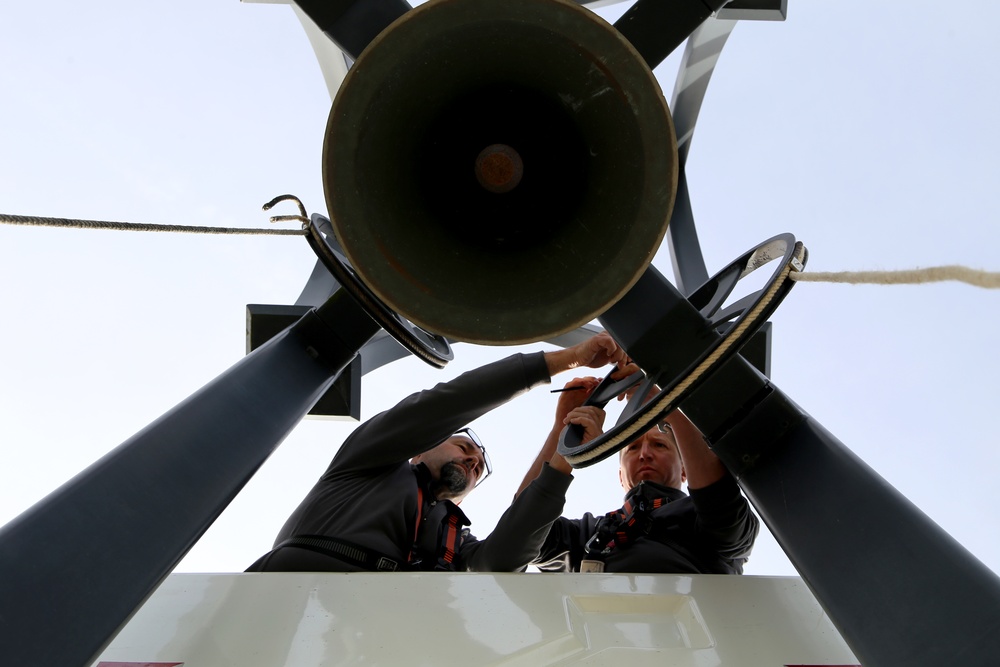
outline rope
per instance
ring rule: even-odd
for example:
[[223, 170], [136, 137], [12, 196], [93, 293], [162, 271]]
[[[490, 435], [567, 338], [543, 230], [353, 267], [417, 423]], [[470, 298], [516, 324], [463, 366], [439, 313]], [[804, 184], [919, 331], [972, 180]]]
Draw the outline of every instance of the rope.
[[42, 226], [66, 228], [100, 229], [126, 231], [161, 232], [183, 232], [201, 234], [264, 235], [287, 235], [302, 236], [308, 233], [302, 229], [240, 228], [172, 225], [85, 220], [13, 215], [0, 213], [0, 223], [31, 226]]
[[994, 289], [1000, 288], [1000, 272], [990, 272], [957, 265], [951, 265], [921, 269], [888, 271], [830, 272], [791, 272], [788, 278], [798, 281], [858, 284], [917, 284], [955, 280], [983, 288]]
[[[920, 269], [888, 271], [828, 272], [813, 272], [791, 271], [787, 277], [794, 281], [858, 284], [920, 284], [934, 282], [957, 281], [988, 289], [1000, 289], [1000, 272], [990, 272], [956, 265]], [[0, 213], [0, 223], [12, 225], [150, 232], [173, 232], [205, 234], [302, 236], [310, 234], [306, 229], [245, 228], [172, 225], [148, 223], [132, 223], [14, 215]], [[271, 222], [290, 221], [309, 221], [301, 216], [272, 216]], [[265, 205], [265, 210], [291, 196], [283, 195]]]

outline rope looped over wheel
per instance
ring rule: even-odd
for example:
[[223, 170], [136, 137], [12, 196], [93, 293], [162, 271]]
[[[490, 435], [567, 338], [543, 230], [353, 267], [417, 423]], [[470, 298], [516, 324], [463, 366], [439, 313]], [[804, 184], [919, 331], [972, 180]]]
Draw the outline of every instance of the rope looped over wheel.
[[[687, 299], [706, 317], [708, 326], [715, 328], [732, 322], [717, 340], [680, 374], [663, 384], [660, 371], [646, 369], [645, 380], [636, 374], [615, 384], [608, 375], [585, 404], [603, 408], [615, 395], [638, 385], [617, 423], [612, 429], [587, 443], [582, 442], [583, 429], [574, 425], [566, 426], [560, 437], [558, 451], [575, 469], [592, 465], [612, 455], [643, 434], [674, 409], [697, 387], [700, 382], [738, 351], [770, 316], [795, 282], [789, 278], [790, 271], [803, 271], [807, 255], [805, 247], [790, 234], [782, 234], [765, 241], [741, 256], [705, 283]], [[768, 282], [763, 288], [723, 308], [724, 302], [739, 281], [757, 269], [777, 259], [781, 260]], [[645, 400], [652, 391], [657, 391], [651, 399]]]

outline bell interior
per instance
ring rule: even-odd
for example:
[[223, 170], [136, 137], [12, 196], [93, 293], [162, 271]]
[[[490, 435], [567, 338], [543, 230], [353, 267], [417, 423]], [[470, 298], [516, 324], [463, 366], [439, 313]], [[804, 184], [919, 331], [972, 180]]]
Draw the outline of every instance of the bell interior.
[[[638, 278], [661, 242], [676, 187], [676, 146], [668, 111], [653, 77], [612, 27], [587, 16], [581, 32], [579, 9], [560, 2], [504, 2], [508, 10], [476, 13], [476, 5], [495, 7], [497, 3], [441, 1], [466, 10], [423, 14], [403, 19], [363, 53], [348, 76], [331, 112], [324, 158], [328, 202], [337, 234], [356, 270], [381, 298], [412, 322], [453, 339], [492, 344], [510, 344], [538, 340], [565, 332], [597, 316]], [[485, 148], [499, 144], [515, 151], [524, 167], [519, 183], [507, 192], [492, 192], [476, 178], [476, 159]], [[537, 16], [515, 5], [530, 5]]]

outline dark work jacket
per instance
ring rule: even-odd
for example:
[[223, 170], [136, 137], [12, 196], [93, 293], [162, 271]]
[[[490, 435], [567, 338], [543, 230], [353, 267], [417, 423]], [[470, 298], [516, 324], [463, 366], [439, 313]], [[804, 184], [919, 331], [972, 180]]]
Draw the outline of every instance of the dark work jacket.
[[[279, 532], [274, 546], [293, 536], [327, 536], [346, 540], [400, 563], [406, 563], [416, 539], [423, 537], [415, 534], [418, 511], [418, 477], [408, 459], [433, 448], [473, 420], [535, 386], [550, 380], [542, 352], [528, 355], [517, 354], [463, 374], [454, 379], [403, 399], [399, 404], [361, 424], [342, 445], [331, 464]], [[532, 560], [552, 521], [560, 515], [570, 478], [555, 471], [545, 471], [502, 516], [491, 536], [481, 541], [467, 534], [457, 557], [457, 570], [512, 571], [523, 569]], [[298, 547], [284, 547], [271, 552], [251, 566], [249, 571], [351, 571], [359, 568], [331, 557]], [[425, 510], [419, 531], [439, 532], [441, 525], [427, 526]], [[508, 534], [516, 526], [518, 539]]]
[[[658, 495], [664, 498], [664, 504], [651, 512], [650, 533], [637, 537], [632, 543], [613, 548], [605, 555], [601, 555], [602, 545], [593, 546], [589, 555], [584, 548], [597, 531], [599, 518], [587, 512], [582, 519], [573, 520], [562, 517], [554, 522], [535, 562], [536, 566], [545, 571], [580, 571], [581, 560], [603, 560], [605, 572], [660, 573], [697, 573], [740, 574], [758, 533], [759, 524], [735, 481], [727, 474], [724, 478], [705, 488], [690, 491], [688, 496], [679, 490], [648, 483], [656, 493], [646, 492], [647, 497]], [[626, 500], [639, 490], [638, 486], [626, 494]]]

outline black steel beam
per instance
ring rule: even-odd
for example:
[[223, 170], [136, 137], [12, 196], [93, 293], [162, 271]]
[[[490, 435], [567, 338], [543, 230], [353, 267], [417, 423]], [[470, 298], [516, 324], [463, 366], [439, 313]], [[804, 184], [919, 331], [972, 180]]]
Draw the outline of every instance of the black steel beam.
[[224, 509], [265, 460], [380, 327], [341, 290], [322, 307], [314, 310], [57, 490], [0, 530], [0, 651], [4, 664], [44, 667], [83, 667], [90, 664]]
[[[738, 354], [714, 370], [680, 405], [685, 413], [705, 435], [710, 445], [734, 476], [805, 582], [865, 667], [937, 667], [942, 664], [993, 666], [1000, 651], [1000, 579], [863, 462]], [[697, 310], [651, 266], [630, 291], [599, 319], [642, 368], [675, 372], [683, 371], [714, 336]]]
[[[1000, 648], [1000, 578], [952, 538], [782, 392], [772, 385], [759, 403], [745, 414], [711, 447], [737, 477], [744, 492], [864, 667], [937, 667], [941, 665], [995, 665]], [[703, 401], [714, 401], [707, 386], [698, 390]], [[698, 410], [686, 411], [697, 425]]]
[[700, 25], [714, 13], [726, 4], [726, 0], [637, 0], [613, 25], [625, 38], [629, 40], [646, 62], [650, 70], [654, 69]]
[[406, 0], [293, 0], [341, 50], [355, 61], [365, 47], [387, 26], [412, 8]]
[[731, 0], [718, 11], [717, 18], [724, 20], [757, 20], [784, 21], [787, 17], [787, 0]]
[[682, 165], [679, 171], [678, 186], [675, 201], [667, 231], [668, 246], [674, 272], [675, 283], [682, 294], [689, 295], [708, 280], [709, 276], [701, 249], [694, 220], [686, 176], [686, 167]]
[[[308, 416], [343, 419], [359, 421], [361, 412], [361, 389], [362, 361], [360, 353], [344, 369], [326, 392], [320, 397], [309, 411]], [[310, 310], [310, 306], [300, 305], [290, 305], [248, 304], [246, 323], [246, 354], [250, 353], [293, 324]], [[365, 348], [373, 342], [374, 338], [367, 342]], [[403, 354], [410, 354], [404, 349]]]

